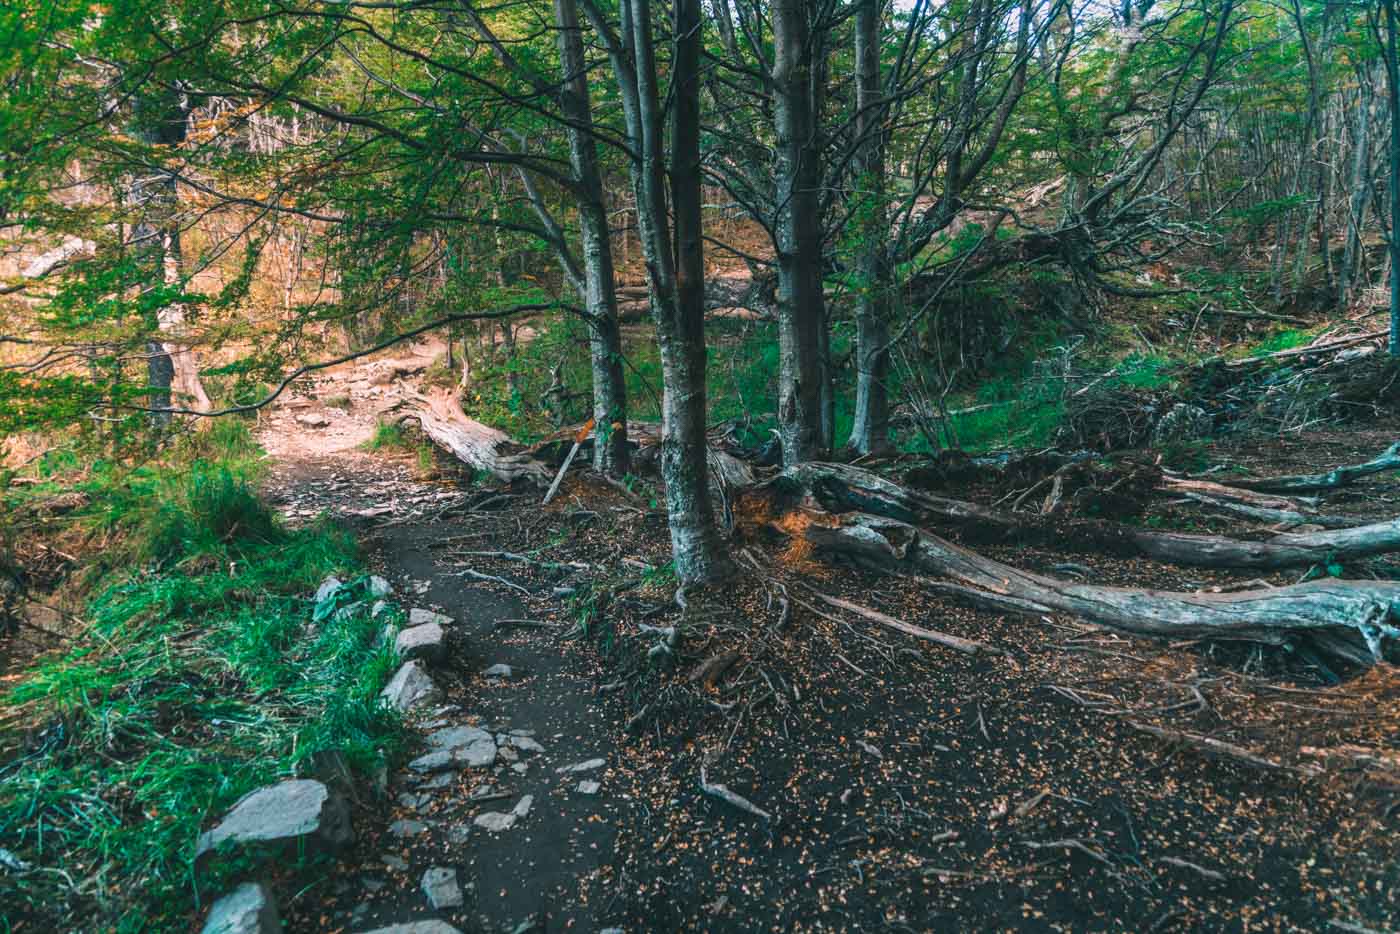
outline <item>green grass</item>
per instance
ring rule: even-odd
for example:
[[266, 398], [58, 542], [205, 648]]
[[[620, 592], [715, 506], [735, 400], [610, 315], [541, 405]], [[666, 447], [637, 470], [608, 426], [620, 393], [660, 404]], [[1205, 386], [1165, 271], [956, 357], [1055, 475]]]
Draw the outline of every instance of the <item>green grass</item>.
[[363, 449], [373, 452], [387, 450], [410, 450], [413, 446], [402, 424], [397, 421], [387, 421], [381, 420], [376, 425], [374, 432], [371, 437], [362, 444]]
[[9, 692], [0, 769], [0, 840], [21, 858], [42, 870], [18, 875], [0, 872], [0, 902], [11, 919], [32, 916], [40, 929], [188, 930], [193, 911], [261, 856], [219, 857], [198, 872], [193, 861], [196, 836], [247, 791], [282, 778], [311, 775], [324, 753], [340, 753], [353, 769], [369, 770], [397, 752], [400, 724], [377, 699], [396, 662], [377, 637], [382, 624], [361, 611], [314, 622], [310, 594], [329, 572], [354, 575], [360, 568], [352, 538], [328, 526], [293, 531], [280, 526], [238, 469], [196, 461], [178, 477], [152, 470], [94, 520], [128, 529], [126, 553], [140, 558], [120, 573], [111, 573], [88, 606], [89, 627], [62, 653], [43, 660]]

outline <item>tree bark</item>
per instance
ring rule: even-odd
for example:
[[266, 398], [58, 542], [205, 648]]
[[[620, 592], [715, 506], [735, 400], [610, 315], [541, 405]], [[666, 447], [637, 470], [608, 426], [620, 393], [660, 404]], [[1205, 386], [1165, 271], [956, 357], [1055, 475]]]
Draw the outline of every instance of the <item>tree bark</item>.
[[859, 206], [858, 223], [860, 246], [858, 265], [860, 280], [855, 312], [856, 332], [856, 392], [853, 428], [847, 447], [855, 454], [879, 453], [889, 447], [889, 404], [887, 383], [889, 370], [888, 323], [891, 272], [887, 247], [889, 224], [886, 215], [884, 113], [879, 61], [882, 0], [861, 0], [855, 16], [856, 126], [859, 150], [856, 164]]
[[773, 78], [777, 159], [775, 228], [778, 274], [778, 324], [780, 351], [778, 397], [779, 436], [785, 464], [790, 465], [817, 458], [822, 450], [822, 334], [825, 318], [821, 270], [822, 237], [819, 194], [820, 168], [815, 133], [811, 81], [813, 63], [809, 0], [777, 0], [772, 10], [774, 53]]
[[675, 571], [682, 584], [699, 583], [726, 577], [732, 569], [718, 538], [707, 479], [706, 442], [706, 402], [699, 115], [700, 0], [678, 0], [675, 4], [675, 39], [671, 193], [675, 214], [674, 243], [668, 217], [661, 106], [648, 0], [625, 0], [623, 29], [632, 66], [631, 78], [635, 92], [635, 138], [631, 141], [640, 163], [636, 172], [639, 231], [645, 255], [662, 365], [662, 466]]
[[581, 230], [585, 300], [589, 316], [593, 414], [597, 440], [592, 451], [595, 470], [617, 477], [628, 472], [627, 411], [613, 257], [601, 175], [592, 130], [592, 118], [581, 29], [575, 0], [554, 0], [562, 76], [561, 107], [567, 120], [571, 165], [578, 188], [576, 195]]
[[552, 479], [550, 468], [524, 451], [505, 433], [467, 417], [453, 393], [436, 389], [428, 394], [409, 393], [406, 397], [407, 412], [402, 417], [416, 419], [429, 439], [467, 465], [487, 473], [504, 482], [524, 479], [546, 487]]
[[1354, 663], [1367, 664], [1384, 658], [1385, 641], [1400, 638], [1400, 630], [1391, 621], [1400, 605], [1400, 582], [1322, 580], [1273, 589], [1221, 594], [1177, 593], [1071, 583], [1021, 570], [984, 557], [907, 524], [857, 512], [843, 517], [838, 525], [809, 524], [803, 536], [819, 550], [847, 555], [891, 572], [934, 575], [946, 580], [929, 582], [932, 587], [1001, 611], [1038, 614], [1063, 613], [1124, 631], [1171, 639], [1205, 637], [1283, 644], [1315, 632], [1320, 649]]

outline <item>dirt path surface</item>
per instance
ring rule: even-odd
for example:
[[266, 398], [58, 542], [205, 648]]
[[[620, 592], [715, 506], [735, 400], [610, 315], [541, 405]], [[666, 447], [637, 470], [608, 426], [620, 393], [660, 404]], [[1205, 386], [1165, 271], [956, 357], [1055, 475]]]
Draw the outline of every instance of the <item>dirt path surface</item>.
[[[683, 619], [668, 584], [666, 523], [643, 486], [634, 494], [571, 477], [549, 509], [538, 508], [539, 491], [416, 480], [405, 459], [366, 454], [338, 442], [301, 453], [285, 441], [269, 487], [293, 522], [328, 513], [353, 526], [401, 604], [450, 616], [447, 656], [430, 668], [444, 698], [413, 719], [413, 743], [382, 794], [361, 791], [357, 843], [334, 882], [290, 901], [289, 930], [363, 932], [406, 921], [443, 920], [463, 931], [876, 930], [1248, 931], [1393, 930], [1400, 921], [1400, 807], [1355, 771], [1305, 781], [1278, 749], [1328, 745], [1394, 746], [1400, 678], [1387, 666], [1333, 689], [1215, 647], [1156, 644], [1065, 620], [1004, 616], [932, 596], [917, 583], [819, 563], [760, 523], [735, 533], [735, 549], [754, 565], [723, 592], [717, 616]], [[1234, 586], [1254, 575], [1183, 568], [1006, 542], [988, 552], [1030, 570], [1181, 590]], [[1219, 451], [1217, 456], [1277, 469], [1348, 462], [1386, 442], [1379, 433]], [[813, 607], [815, 589], [917, 624], [997, 646], [1005, 655], [973, 658], [902, 636], [840, 611]], [[431, 749], [435, 730], [485, 727], [498, 741], [493, 764], [422, 773], [410, 763]], [[1218, 736], [1281, 760], [1266, 771], [1140, 730], [1139, 722]], [[1398, 487], [1390, 477], [1333, 496], [1333, 506], [1387, 512]], [[688, 634], [672, 669], [646, 667], [655, 628], [677, 625]], [[454, 871], [463, 903], [434, 909], [422, 887], [429, 870]], [[771, 816], [749, 815], [699, 788], [701, 768]], [[352, 405], [339, 437], [365, 436], [370, 406]], [[732, 661], [708, 686], [693, 674], [718, 655]], [[510, 666], [506, 678], [483, 674], [495, 664]], [[558, 769], [602, 759], [578, 774]]]

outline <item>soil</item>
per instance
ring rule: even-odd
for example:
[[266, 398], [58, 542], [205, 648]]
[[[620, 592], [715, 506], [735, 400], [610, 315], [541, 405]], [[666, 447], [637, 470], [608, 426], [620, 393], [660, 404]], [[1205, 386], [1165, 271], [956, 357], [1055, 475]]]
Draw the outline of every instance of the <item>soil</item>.
[[[449, 785], [423, 794], [406, 768], [391, 773], [385, 794], [363, 791], [355, 820], [360, 839], [331, 883], [296, 894], [281, 891], [289, 931], [364, 930], [398, 921], [441, 918], [465, 931], [754, 930], [1382, 931], [1400, 928], [1400, 810], [1396, 788], [1357, 768], [1316, 769], [1303, 747], [1350, 744], [1394, 752], [1400, 745], [1400, 675], [1385, 665], [1334, 686], [1308, 660], [1217, 644], [1161, 645], [1066, 620], [998, 615], [923, 592], [917, 583], [824, 564], [761, 522], [742, 522], [733, 547], [742, 571], [722, 593], [701, 594], [682, 612], [663, 573], [669, 541], [651, 489], [631, 495], [574, 473], [550, 507], [539, 507], [539, 490], [472, 487], [466, 479], [416, 480], [406, 458], [365, 454], [337, 441], [302, 452], [284, 443], [269, 486], [294, 521], [327, 510], [354, 524], [403, 604], [436, 608], [454, 618], [449, 657], [433, 671], [450, 707], [432, 720], [531, 731], [546, 751], [522, 757], [526, 773], [465, 770]], [[1203, 571], [1009, 542], [985, 549], [999, 559], [1048, 573], [1076, 573], [1098, 582], [1188, 590], [1237, 584], [1259, 575]], [[1390, 445], [1397, 432], [1386, 429], [1214, 445], [1204, 459], [1263, 474], [1358, 463]], [[907, 622], [998, 646], [1005, 655], [970, 657], [881, 628], [863, 618], [817, 608], [812, 591], [841, 596]], [[1326, 511], [1390, 517], [1400, 488], [1384, 474], [1327, 497]], [[433, 912], [418, 887], [424, 870], [453, 866], [467, 894], [461, 909]], [[1275, 763], [1266, 769], [1143, 732], [1144, 725], [1221, 738]], [[1155, 504], [1144, 521], [1240, 533], [1240, 523], [1179, 505]], [[501, 834], [472, 825], [477, 813], [509, 810], [522, 794], [534, 796], [531, 812]], [[677, 626], [684, 632], [670, 668], [644, 664], [658, 636], [641, 628]], [[762, 819], [701, 790], [704, 773], [772, 816]], [[689, 677], [706, 658], [737, 652], [712, 688]], [[556, 768], [597, 757], [606, 765], [586, 776], [557, 774]], [[427, 831], [401, 840], [388, 827], [400, 819], [426, 822]], [[547, 567], [467, 551], [516, 553], [566, 566]], [[485, 783], [508, 797], [484, 803], [469, 799]], [[504, 682], [481, 674], [496, 662], [514, 669]], [[602, 783], [597, 796], [575, 790], [584, 776]], [[1383, 560], [1362, 570], [1393, 573]]]

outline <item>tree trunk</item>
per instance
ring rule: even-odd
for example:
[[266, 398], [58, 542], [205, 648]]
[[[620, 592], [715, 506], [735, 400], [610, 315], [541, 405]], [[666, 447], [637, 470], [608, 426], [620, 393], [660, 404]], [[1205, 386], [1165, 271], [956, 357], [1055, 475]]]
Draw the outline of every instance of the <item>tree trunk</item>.
[[936, 589], [1002, 611], [1038, 614], [1063, 613], [1124, 631], [1172, 639], [1206, 637], [1284, 644], [1314, 633], [1319, 650], [1364, 665], [1384, 658], [1383, 641], [1400, 638], [1400, 630], [1391, 621], [1400, 603], [1400, 582], [1322, 580], [1273, 589], [1220, 594], [1165, 592], [1070, 583], [1021, 570], [984, 557], [907, 524], [857, 512], [843, 517], [837, 526], [812, 522], [802, 534], [819, 550], [847, 555], [891, 572], [935, 575], [946, 580], [928, 582]]
[[822, 241], [819, 196], [820, 174], [811, 96], [812, 44], [808, 0], [777, 0], [772, 13], [774, 50], [773, 81], [777, 160], [775, 229], [778, 272], [778, 323], [780, 352], [778, 398], [778, 423], [784, 463], [790, 465], [813, 459], [821, 455], [822, 343], [821, 330], [825, 323], [821, 270]]
[[1400, 61], [1396, 61], [1400, 53], [1398, 46], [1396, 0], [1385, 0], [1386, 38], [1385, 58], [1388, 77], [1390, 119], [1390, 175], [1389, 184], [1391, 221], [1389, 237], [1390, 273], [1391, 277], [1389, 350], [1392, 356], [1400, 356]]
[[467, 465], [487, 473], [504, 482], [526, 479], [545, 487], [551, 482], [552, 473], [546, 465], [523, 450], [505, 433], [469, 418], [462, 409], [454, 394], [441, 390], [435, 390], [426, 395], [410, 392], [406, 397], [407, 413], [402, 417], [416, 419], [429, 439]]
[[631, 142], [639, 157], [637, 201], [639, 230], [645, 255], [662, 364], [663, 394], [662, 468], [676, 575], [682, 583], [699, 583], [727, 576], [731, 568], [715, 529], [706, 468], [706, 389], [703, 305], [703, 252], [700, 186], [699, 107], [700, 0], [676, 1], [671, 192], [675, 213], [675, 236], [671, 243], [665, 179], [661, 106], [648, 0], [624, 0], [624, 29], [634, 67], [637, 135]]
[[856, 329], [856, 394], [853, 427], [848, 446], [854, 454], [878, 453], [889, 448], [889, 405], [887, 381], [889, 370], [888, 326], [890, 271], [887, 247], [889, 225], [886, 216], [885, 171], [885, 148], [879, 55], [882, 0], [861, 0], [855, 16], [856, 122], [859, 152], [857, 163], [859, 252], [858, 265], [860, 280], [855, 313]]
[[593, 412], [597, 441], [592, 452], [595, 470], [618, 477], [628, 472], [627, 411], [613, 259], [606, 208], [594, 137], [582, 37], [575, 0], [554, 0], [562, 74], [561, 105], [567, 119], [571, 164], [578, 187], [577, 195], [582, 244], [585, 302], [589, 317]]
[[1371, 178], [1370, 125], [1372, 102], [1372, 87], [1365, 70], [1358, 70], [1357, 112], [1351, 180], [1352, 193], [1347, 207], [1345, 244], [1338, 283], [1339, 302], [1344, 308], [1349, 306], [1354, 288], [1354, 277], [1364, 258], [1364, 247], [1362, 239], [1366, 214], [1367, 196]]

